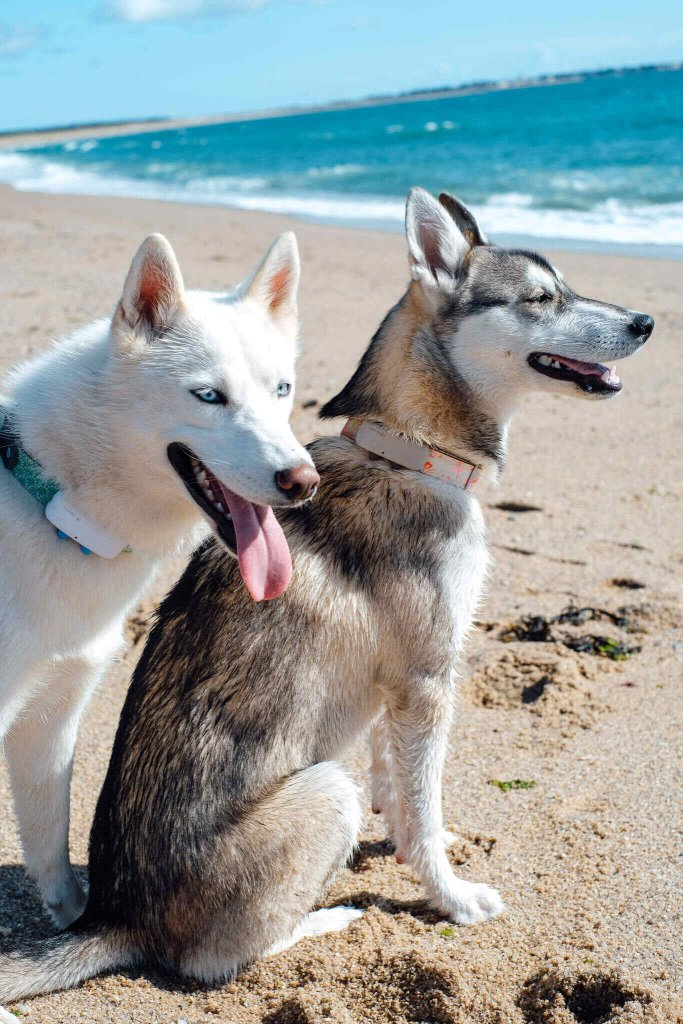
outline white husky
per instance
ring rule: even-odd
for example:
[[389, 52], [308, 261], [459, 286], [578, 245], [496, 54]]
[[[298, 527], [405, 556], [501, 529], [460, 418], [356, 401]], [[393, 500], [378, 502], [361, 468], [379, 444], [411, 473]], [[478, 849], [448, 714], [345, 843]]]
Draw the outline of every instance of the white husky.
[[[12, 373], [0, 395], [0, 427], [5, 424], [0, 477], [0, 737], [8, 762], [27, 871], [38, 885], [54, 923], [62, 929], [80, 915], [86, 902], [68, 858], [69, 787], [79, 717], [91, 693], [123, 643], [123, 621], [165, 558], [200, 540], [208, 520], [225, 543], [237, 551], [244, 581], [255, 600], [277, 597], [288, 584], [292, 565], [286, 540], [269, 505], [291, 504], [312, 494], [319, 480], [310, 457], [289, 429], [297, 339], [298, 251], [293, 233], [277, 238], [255, 274], [232, 294], [186, 291], [174, 253], [162, 235], [149, 236], [135, 256], [113, 318], [96, 321]], [[61, 539], [45, 515], [39, 487], [45, 483], [122, 552], [115, 557], [87, 557], [73, 540]], [[38, 479], [38, 491], [22, 480], [8, 456], [11, 446]]]

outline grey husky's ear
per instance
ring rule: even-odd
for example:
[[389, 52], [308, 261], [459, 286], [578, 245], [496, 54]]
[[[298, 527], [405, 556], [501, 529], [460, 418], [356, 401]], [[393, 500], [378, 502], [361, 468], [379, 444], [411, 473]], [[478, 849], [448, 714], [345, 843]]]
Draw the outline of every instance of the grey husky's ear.
[[270, 315], [286, 333], [296, 335], [298, 327], [298, 318], [297, 295], [300, 276], [300, 264], [296, 237], [292, 231], [286, 231], [279, 235], [271, 245], [262, 262], [253, 275], [244, 285], [243, 296], [251, 299], [263, 306]]
[[184, 285], [180, 269], [172, 248], [162, 234], [152, 234], [143, 241], [132, 262], [125, 282], [120, 303], [121, 314], [130, 327], [142, 326], [153, 334], [169, 326], [184, 296]]
[[468, 243], [470, 247], [488, 245], [488, 241], [481, 231], [472, 213], [462, 203], [449, 193], [444, 192], [439, 195], [439, 202], [448, 212]]
[[470, 248], [469, 243], [440, 203], [423, 188], [412, 188], [407, 197], [405, 226], [409, 252], [409, 257], [413, 279], [430, 288], [444, 288], [452, 285], [464, 257]]

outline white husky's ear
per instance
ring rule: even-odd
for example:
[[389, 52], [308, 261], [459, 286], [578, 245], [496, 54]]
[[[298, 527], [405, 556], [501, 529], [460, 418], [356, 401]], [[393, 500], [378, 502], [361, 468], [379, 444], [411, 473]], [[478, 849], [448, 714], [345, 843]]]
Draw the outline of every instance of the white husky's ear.
[[300, 264], [296, 237], [292, 231], [286, 231], [279, 235], [273, 242], [261, 263], [253, 275], [244, 285], [242, 295], [260, 304], [287, 334], [295, 336], [298, 328], [298, 318], [297, 295], [300, 276]]
[[128, 325], [133, 328], [141, 327], [152, 335], [169, 326], [184, 298], [184, 285], [180, 269], [171, 245], [161, 234], [152, 234], [143, 241], [132, 262], [123, 289], [120, 305], [121, 314]]
[[428, 289], [452, 287], [458, 269], [470, 247], [469, 243], [447, 211], [432, 195], [422, 188], [412, 188], [407, 197], [405, 225], [412, 277]]

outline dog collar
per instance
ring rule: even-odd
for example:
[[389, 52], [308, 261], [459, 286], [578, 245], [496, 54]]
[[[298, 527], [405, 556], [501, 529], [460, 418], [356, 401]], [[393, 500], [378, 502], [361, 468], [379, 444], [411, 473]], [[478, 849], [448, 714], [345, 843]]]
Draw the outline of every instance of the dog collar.
[[371, 453], [404, 468], [419, 472], [466, 491], [471, 491], [480, 479], [482, 467], [439, 449], [411, 441], [404, 435], [393, 433], [383, 425], [378, 423], [359, 419], [349, 419], [341, 431], [342, 435], [354, 441], [358, 446]]
[[131, 553], [132, 549], [90, 520], [66, 502], [57, 482], [46, 476], [43, 467], [21, 445], [19, 436], [11, 418], [4, 410], [0, 409], [0, 458], [5, 467], [15, 478], [20, 485], [45, 508], [46, 517], [55, 527], [59, 539], [70, 539], [78, 543], [82, 553], [88, 555], [94, 553], [106, 558], [112, 558], [123, 552]]
[[21, 447], [18, 435], [10, 418], [4, 411], [0, 410], [0, 456], [5, 467], [15, 478], [25, 490], [45, 507], [59, 490], [59, 485], [53, 480], [45, 476], [42, 466]]

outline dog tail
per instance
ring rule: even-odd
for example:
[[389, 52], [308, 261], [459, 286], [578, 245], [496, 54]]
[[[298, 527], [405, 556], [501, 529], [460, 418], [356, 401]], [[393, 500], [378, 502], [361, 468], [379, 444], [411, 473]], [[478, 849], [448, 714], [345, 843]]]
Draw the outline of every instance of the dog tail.
[[[102, 973], [131, 966], [140, 960], [140, 955], [132, 946], [130, 938], [119, 929], [102, 925], [85, 925], [80, 928], [37, 942], [4, 956], [0, 956], [0, 1003], [10, 1003], [23, 998], [74, 987], [83, 981]], [[8, 1019], [2, 1015], [0, 1007], [0, 1020]]]

